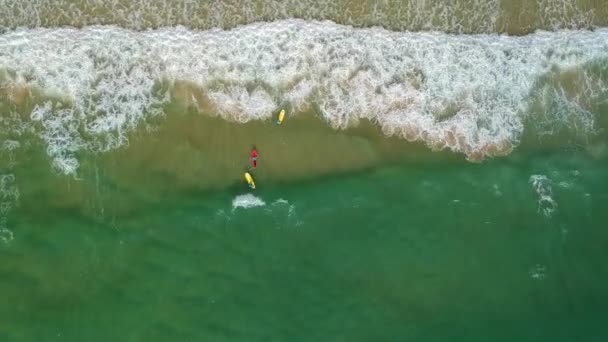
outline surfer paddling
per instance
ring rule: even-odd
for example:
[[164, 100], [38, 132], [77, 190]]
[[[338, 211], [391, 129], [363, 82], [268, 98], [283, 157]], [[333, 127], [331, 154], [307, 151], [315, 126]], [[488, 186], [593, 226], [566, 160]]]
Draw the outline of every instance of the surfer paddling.
[[254, 146], [251, 152], [251, 161], [252, 169], [255, 169], [257, 166], [258, 153], [256, 147]]

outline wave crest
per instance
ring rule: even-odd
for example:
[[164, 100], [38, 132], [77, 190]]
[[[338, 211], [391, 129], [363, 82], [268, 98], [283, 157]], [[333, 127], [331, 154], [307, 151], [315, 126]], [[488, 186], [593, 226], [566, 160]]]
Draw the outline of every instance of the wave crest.
[[[49, 146], [48, 152], [58, 169], [73, 174], [78, 166], [74, 153], [82, 148], [105, 151], [127, 143], [126, 134], [147, 117], [162, 113], [162, 105], [172, 99], [185, 99], [202, 110], [219, 114], [226, 119], [240, 122], [269, 119], [279, 107], [287, 106], [295, 110], [315, 109], [333, 128], [345, 128], [363, 119], [375, 121], [387, 135], [396, 135], [412, 141], [422, 141], [434, 149], [447, 149], [464, 154], [471, 160], [506, 154], [517, 144], [524, 129], [524, 121], [531, 112], [529, 99], [542, 76], [566, 70], [588, 77], [582, 70], [587, 64], [601, 62], [604, 69], [608, 59], [608, 30], [544, 32], [522, 37], [488, 35], [458, 36], [439, 33], [401, 33], [377, 28], [357, 29], [328, 22], [308, 22], [301, 19], [252, 24], [229, 30], [191, 31], [183, 27], [137, 32], [111, 27], [89, 27], [82, 29], [32, 29], [15, 31], [0, 36], [0, 84], [5, 89], [34, 89], [28, 93], [42, 93], [29, 117], [40, 123], [42, 136]], [[607, 80], [599, 78], [592, 82], [583, 82], [577, 91], [584, 95], [591, 86], [606, 87]], [[566, 110], [564, 116], [583, 116], [586, 129], [593, 126], [593, 117], [583, 110], [573, 112]], [[563, 94], [564, 84], [546, 83], [551, 87], [547, 93]], [[180, 82], [192, 85], [187, 95], [181, 94]], [[577, 96], [568, 96], [569, 106]]]

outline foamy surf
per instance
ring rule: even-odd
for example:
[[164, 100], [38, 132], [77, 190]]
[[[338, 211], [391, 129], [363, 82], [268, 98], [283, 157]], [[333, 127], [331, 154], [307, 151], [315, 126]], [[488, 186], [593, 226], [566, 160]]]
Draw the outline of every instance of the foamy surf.
[[0, 242], [9, 243], [14, 237], [13, 232], [8, 228], [7, 219], [8, 214], [13, 207], [18, 203], [19, 197], [19, 191], [16, 184], [14, 174], [0, 174]]
[[531, 175], [529, 181], [537, 196], [538, 212], [542, 212], [546, 217], [551, 217], [558, 207], [557, 202], [553, 198], [552, 180], [544, 175]]
[[299, 216], [296, 212], [296, 208], [295, 204], [291, 203], [287, 200], [282, 198], [280, 198], [271, 203], [272, 209], [266, 210], [270, 213], [273, 213], [274, 222], [276, 227], [280, 228], [293, 227], [298, 227], [303, 226], [304, 222]]
[[239, 208], [244, 209], [248, 209], [257, 207], [261, 207], [266, 205], [265, 201], [258, 197], [252, 194], [245, 194], [243, 195], [239, 195], [234, 198], [232, 202], [232, 209], [233, 211]]
[[48, 29], [25, 29], [9, 32], [0, 37], [0, 99], [18, 108], [27, 97], [35, 105], [29, 114], [29, 121], [45, 142], [56, 169], [66, 174], [74, 174], [80, 166], [76, 154], [80, 150], [107, 151], [127, 143], [127, 134], [148, 117], [162, 113], [162, 106], [173, 98], [236, 122], [270, 119], [279, 107], [288, 106], [295, 112], [313, 109], [336, 129], [346, 128], [364, 119], [377, 123], [386, 135], [423, 142], [433, 149], [445, 149], [464, 154], [471, 160], [508, 154], [518, 143], [528, 117], [545, 134], [566, 128], [583, 135], [593, 133], [595, 125], [594, 108], [608, 97], [608, 81], [603, 73], [590, 73], [590, 68], [605, 70], [608, 62], [608, 30], [540, 32], [524, 37], [485, 35], [460, 36], [434, 32], [427, 33], [393, 32], [378, 28], [359, 29], [332, 23], [290, 19], [269, 23], [256, 23], [229, 30], [192, 31], [182, 27], [139, 32], [113, 27], [99, 27]]
[[400, 1], [384, 0], [264, 0], [248, 1], [136, 0], [0, 0], [0, 28], [65, 26], [114, 25], [140, 30], [151, 28], [182, 25], [199, 29], [218, 27], [228, 28], [253, 22], [300, 18], [320, 20], [331, 20], [338, 23], [364, 27], [377, 26], [403, 31], [436, 30], [457, 33], [480, 33], [503, 32], [514, 33], [529, 32], [539, 29], [585, 28], [606, 23], [606, 10], [601, 1], [575, 0], [544, 0], [515, 2], [507, 0], [404, 0]]
[[294, 217], [296, 214], [296, 209], [295, 205], [290, 203], [289, 201], [282, 198], [278, 199], [272, 203], [272, 206], [276, 207], [285, 208], [287, 209], [287, 217], [290, 218]]

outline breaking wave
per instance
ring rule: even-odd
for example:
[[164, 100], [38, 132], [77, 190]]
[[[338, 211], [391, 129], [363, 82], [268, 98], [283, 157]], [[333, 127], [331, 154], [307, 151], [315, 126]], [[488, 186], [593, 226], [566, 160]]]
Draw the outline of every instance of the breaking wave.
[[358, 0], [269, 0], [245, 1], [223, 0], [219, 1], [161, 0], [0, 0], [0, 28], [66, 26], [115, 25], [137, 30], [170, 26], [182, 25], [198, 29], [207, 29], [215, 27], [229, 28], [254, 22], [298, 18], [310, 20], [329, 20], [342, 24], [357, 26], [381, 26], [388, 29], [404, 31], [435, 30], [456, 33], [484, 33], [503, 32], [520, 34], [540, 29], [551, 30], [568, 28], [573, 29], [606, 25], [608, 16], [607, 7], [601, 5], [602, 1], [562, 0], [515, 1], [507, 0]]
[[560, 129], [572, 129], [581, 134], [592, 134], [595, 126], [594, 108], [608, 97], [608, 30], [540, 32], [520, 37], [481, 34], [466, 36], [432, 32], [394, 32], [379, 28], [354, 28], [333, 23], [291, 19], [267, 23], [256, 23], [227, 30], [194, 31], [181, 27], [138, 32], [115, 27], [56, 28], [21, 29], [0, 35], [0, 101], [21, 114], [9, 117], [22, 119], [19, 125], [29, 125], [46, 143], [55, 168], [65, 174], [75, 174], [79, 165], [77, 154], [80, 150], [107, 151], [127, 143], [127, 134], [146, 118], [163, 113], [163, 106], [171, 100], [180, 101], [235, 122], [270, 119], [279, 108], [288, 107], [291, 113], [314, 111], [336, 129], [346, 128], [362, 120], [370, 120], [380, 126], [385, 134], [423, 142], [433, 149], [446, 149], [465, 154], [470, 161], [507, 154], [518, 144], [527, 119], [533, 117], [538, 130], [547, 134]]
[[242, 195], [239, 195], [234, 198], [232, 202], [232, 210], [239, 208], [246, 209], [263, 206], [267, 204], [262, 199], [252, 194], [246, 194]]

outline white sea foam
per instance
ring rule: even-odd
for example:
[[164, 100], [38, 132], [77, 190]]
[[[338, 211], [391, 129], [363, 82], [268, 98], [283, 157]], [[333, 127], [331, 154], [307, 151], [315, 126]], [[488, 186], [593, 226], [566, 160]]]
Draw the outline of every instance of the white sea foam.
[[[427, 33], [393, 32], [378, 28], [357, 29], [328, 22], [315, 22], [291, 19], [267, 23], [255, 23], [229, 30], [192, 31], [182, 27], [137, 32], [113, 27], [97, 27], [49, 29], [20, 29], [0, 36], [0, 88], [34, 90], [45, 95], [30, 114], [31, 120], [36, 123], [57, 169], [67, 174], [76, 172], [78, 164], [75, 152], [82, 149], [105, 151], [125, 144], [127, 134], [147, 116], [162, 113], [162, 103], [168, 102], [176, 80], [194, 85], [205, 100], [202, 108], [239, 123], [268, 118], [286, 102], [298, 111], [311, 106], [334, 128], [345, 128], [361, 119], [368, 119], [380, 125], [386, 134], [424, 142], [434, 149], [447, 148], [475, 160], [488, 156], [506, 154], [516, 145], [523, 130], [526, 117], [533, 112], [552, 113], [555, 108], [566, 108], [548, 119], [567, 122], [584, 131], [593, 129], [594, 118], [585, 107], [594, 97], [607, 95], [597, 89], [608, 88], [605, 78], [587, 75], [584, 68], [591, 63], [608, 63], [608, 30], [543, 32], [521, 37], [490, 35], [459, 36], [433, 32]], [[566, 91], [558, 79], [539, 82], [546, 74], [573, 73], [591, 81], [577, 83]], [[559, 98], [555, 101], [529, 100], [542, 96]], [[575, 103], [581, 110], [572, 110]]]
[[14, 239], [14, 235], [12, 231], [6, 228], [0, 227], [0, 242], [7, 243], [8, 243]]
[[0, 217], [4, 217], [15, 203], [19, 200], [19, 191], [16, 184], [15, 177], [13, 174], [0, 174]]
[[277, 199], [274, 203], [273, 201], [273, 205], [289, 205], [289, 201], [286, 200], [282, 198]]
[[541, 28], [552, 29], [588, 27], [594, 23], [601, 25], [605, 21], [602, 1], [560, 0], [539, 0], [513, 4], [508, 0], [357, 0], [267, 0], [245, 1], [224, 0], [220, 1], [161, 0], [0, 0], [0, 27], [47, 26], [83, 26], [97, 24], [112, 24], [135, 29], [181, 25], [203, 29], [214, 27], [229, 27], [260, 21], [270, 21], [296, 17], [321, 20], [329, 19], [344, 24], [370, 26], [381, 25], [388, 28], [405, 31], [436, 30], [463, 33], [503, 32], [509, 29], [517, 31]]
[[533, 188], [538, 198], [537, 200], [538, 206], [538, 211], [543, 213], [547, 217], [551, 217], [557, 208], [558, 207], [557, 202], [553, 199], [552, 180], [544, 175], [532, 175], [529, 180], [529, 182]]
[[0, 174], [0, 242], [9, 243], [14, 237], [13, 233], [7, 226], [7, 216], [10, 210], [18, 203], [19, 197], [19, 191], [15, 181], [15, 176], [12, 174]]
[[234, 198], [232, 202], [232, 209], [235, 210], [238, 208], [247, 209], [257, 207], [265, 206], [267, 204], [262, 199], [252, 194], [245, 194], [243, 195], [239, 195]]
[[546, 276], [547, 269], [545, 265], [537, 264], [529, 270], [529, 272], [530, 278], [536, 280], [543, 280]]
[[297, 227], [301, 226], [305, 223], [298, 217], [295, 204], [291, 203], [287, 200], [282, 198], [280, 198], [272, 203], [272, 207], [275, 207], [269, 211], [275, 213], [275, 222], [277, 227]]
[[289, 201], [282, 198], [280, 198], [271, 204], [274, 206], [279, 206], [286, 207], [287, 209], [287, 218], [291, 218], [296, 215], [296, 209], [295, 205], [290, 203]]

